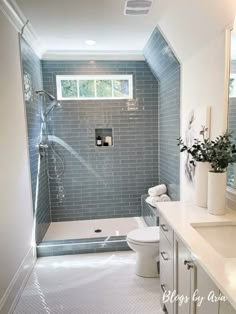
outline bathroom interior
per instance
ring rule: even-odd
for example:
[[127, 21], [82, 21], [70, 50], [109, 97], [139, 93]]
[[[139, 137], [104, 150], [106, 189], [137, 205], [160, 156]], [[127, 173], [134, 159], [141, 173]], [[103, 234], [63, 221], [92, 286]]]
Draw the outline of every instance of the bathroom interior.
[[[154, 265], [138, 253], [135, 258], [136, 274], [145, 280], [157, 280], [159, 289], [166, 290], [161, 280], [170, 280], [160, 273], [166, 267], [157, 256], [159, 249], [164, 260], [168, 260], [162, 253], [161, 237], [166, 225], [184, 241], [178, 233], [180, 226], [173, 206], [181, 217], [185, 204], [194, 204], [194, 171], [187, 166], [185, 155], [181, 153], [176, 141], [180, 137], [188, 141], [189, 131], [197, 135], [203, 122], [209, 129], [210, 138], [214, 138], [226, 130], [236, 132], [236, 36], [234, 31], [235, 1], [201, 1], [197, 4], [192, 1], [182, 0], [180, 4], [159, 0], [85, 1], [61, 1], [0, 0], [0, 36], [5, 44], [0, 49], [2, 72], [1, 76], [3, 101], [1, 107], [3, 119], [2, 146], [6, 152], [2, 158], [3, 174], [1, 181], [2, 203], [0, 226], [3, 235], [0, 241], [4, 258], [0, 262], [0, 314], [12, 313], [17, 303], [37, 260], [50, 257], [56, 266], [58, 259], [68, 256], [86, 258], [86, 254], [106, 254], [135, 251], [137, 245], [150, 245], [142, 254], [153, 255]], [[236, 313], [236, 289], [227, 284], [223, 285], [215, 274], [220, 269], [205, 267], [205, 259], [191, 241], [191, 234], [186, 231], [183, 235], [189, 234], [188, 248], [199, 256], [200, 264], [218, 287], [228, 298], [226, 307], [219, 302], [219, 314]], [[177, 307], [159, 302], [159, 311], [128, 311], [134, 313], [217, 313], [208, 305], [187, 309], [185, 305]], [[236, 198], [235, 164], [230, 164], [227, 171], [227, 205], [234, 213]], [[151, 205], [146, 202], [150, 189], [157, 186], [164, 188], [165, 199]], [[13, 313], [29, 313], [25, 303]], [[132, 231], [148, 230], [149, 234], [141, 233], [141, 241]], [[44, 304], [44, 310], [36, 313], [52, 313]], [[199, 246], [208, 249], [199, 239]], [[64, 309], [60, 313], [73, 313]], [[167, 235], [168, 245], [173, 245]], [[152, 245], [158, 243], [158, 249]], [[185, 291], [181, 285], [180, 291]]]
[[[176, 141], [180, 124], [180, 63], [159, 30], [155, 27], [144, 47], [144, 56], [131, 56], [130, 60], [120, 60], [120, 56], [113, 56], [112, 60], [107, 60], [103, 57], [99, 60], [66, 60], [40, 59], [23, 38], [20, 39], [22, 66], [25, 83], [25, 101], [27, 122], [31, 177], [35, 222], [35, 233], [38, 256], [43, 256], [98, 251], [127, 249], [125, 234], [136, 227], [145, 226], [141, 212], [145, 212], [149, 225], [156, 225], [156, 216], [144, 201], [149, 188], [160, 183], [166, 183], [171, 200], [179, 200], [179, 153]], [[172, 122], [172, 129], [167, 131], [167, 121]], [[98, 142], [100, 137], [102, 142], [102, 147]], [[107, 147], [105, 142], [107, 138], [109, 142]]]

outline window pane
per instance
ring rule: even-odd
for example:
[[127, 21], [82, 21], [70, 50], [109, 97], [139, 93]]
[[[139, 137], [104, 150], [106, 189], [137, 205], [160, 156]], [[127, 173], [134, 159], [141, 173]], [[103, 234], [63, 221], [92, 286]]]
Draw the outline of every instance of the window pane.
[[80, 80], [79, 83], [79, 89], [80, 97], [95, 97], [95, 81], [93, 80]]
[[61, 80], [61, 85], [62, 97], [67, 98], [76, 98], [77, 96], [77, 80]]
[[114, 97], [122, 97], [129, 96], [129, 81], [127, 80], [115, 80], [113, 81]]
[[112, 81], [110, 80], [97, 80], [96, 83], [96, 96], [99, 97], [112, 97]]

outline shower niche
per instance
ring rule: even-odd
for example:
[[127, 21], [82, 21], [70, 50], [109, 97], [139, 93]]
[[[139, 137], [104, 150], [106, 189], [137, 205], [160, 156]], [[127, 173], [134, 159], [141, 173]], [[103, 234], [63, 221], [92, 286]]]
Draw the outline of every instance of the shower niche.
[[113, 132], [112, 128], [96, 128], [95, 131], [95, 145], [99, 147], [109, 147], [113, 146]]

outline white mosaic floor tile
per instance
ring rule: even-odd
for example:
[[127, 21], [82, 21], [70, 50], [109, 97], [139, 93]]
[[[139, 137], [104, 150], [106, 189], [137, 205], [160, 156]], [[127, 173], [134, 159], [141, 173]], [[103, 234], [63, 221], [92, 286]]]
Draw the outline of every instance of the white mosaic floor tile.
[[159, 279], [155, 278], [144, 278], [134, 275], [135, 255], [133, 252], [110, 252], [108, 253], [86, 254], [78, 255], [40, 258], [37, 263], [26, 286], [13, 314], [36, 314], [40, 313], [55, 314], [67, 313], [70, 314], [158, 314], [163, 313], [160, 306]]

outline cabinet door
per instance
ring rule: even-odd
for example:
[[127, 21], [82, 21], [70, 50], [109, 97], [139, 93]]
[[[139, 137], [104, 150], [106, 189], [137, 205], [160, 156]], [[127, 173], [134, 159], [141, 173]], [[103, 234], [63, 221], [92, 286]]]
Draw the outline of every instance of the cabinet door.
[[173, 312], [173, 303], [172, 303], [168, 301], [168, 297], [173, 291], [173, 249], [165, 236], [161, 230], [160, 233], [160, 284], [162, 291], [163, 294], [167, 294], [166, 298], [162, 298], [162, 302], [163, 300], [165, 301], [161, 303], [163, 307], [164, 305], [167, 310], [168, 314], [172, 314]]
[[220, 303], [220, 307], [219, 314], [236, 314], [236, 311], [228, 301], [225, 302], [221, 301]]
[[[207, 298], [209, 297], [213, 294], [217, 297], [218, 297], [220, 292], [216, 285], [214, 283], [200, 265], [196, 262], [194, 262], [195, 266], [195, 273], [194, 284], [192, 288], [192, 295], [196, 301], [194, 303], [194, 313], [199, 314], [206, 314], [204, 313], [213, 314], [218, 314], [219, 302], [212, 302]], [[198, 293], [198, 299], [196, 299], [197, 295]]]
[[191, 272], [192, 268], [191, 263], [191, 254], [190, 252], [179, 238], [175, 236], [175, 256], [176, 262], [175, 260], [176, 282], [176, 293], [179, 297], [179, 301], [175, 305], [175, 313], [182, 314], [191, 314]]
[[173, 247], [173, 243], [174, 235], [173, 229], [170, 226], [162, 216], [160, 216], [160, 229], [163, 233], [169, 242], [172, 247]]

